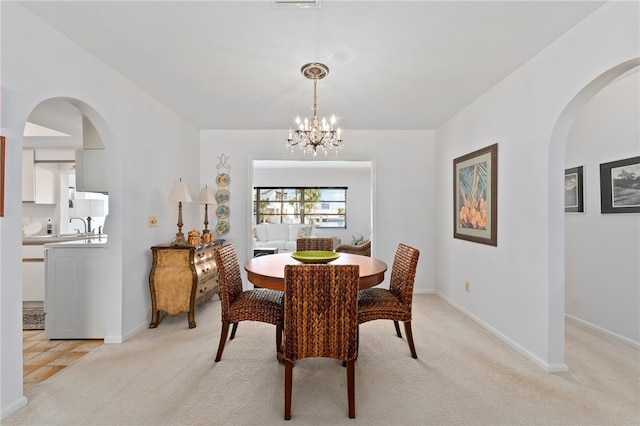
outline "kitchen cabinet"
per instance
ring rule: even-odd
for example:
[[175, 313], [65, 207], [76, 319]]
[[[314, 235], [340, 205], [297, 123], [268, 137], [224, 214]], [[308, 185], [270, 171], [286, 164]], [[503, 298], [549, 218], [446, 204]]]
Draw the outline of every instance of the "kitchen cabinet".
[[44, 301], [45, 292], [44, 255], [44, 245], [22, 245], [22, 301]]
[[57, 164], [55, 163], [35, 163], [35, 150], [23, 150], [22, 169], [22, 202], [33, 202], [37, 204], [56, 204]]
[[108, 250], [106, 238], [45, 244], [45, 334], [48, 339], [102, 339], [106, 336], [107, 322], [107, 258]]
[[152, 306], [152, 319], [148, 328], [156, 328], [161, 320], [159, 311], [163, 311], [170, 315], [176, 315], [183, 312], [188, 312], [188, 322], [189, 328], [195, 328], [195, 305], [210, 299], [214, 293], [219, 291], [217, 276], [217, 269], [214, 257], [215, 247], [222, 245], [225, 240], [215, 240], [217, 241], [196, 246], [175, 246], [168, 244], [155, 246], [151, 248], [153, 255], [153, 262], [149, 277], [149, 282]]
[[75, 163], [75, 154], [74, 150], [64, 149], [37, 149], [35, 152], [35, 162], [45, 162], [68, 163]]
[[22, 163], [22, 202], [35, 202], [35, 155], [34, 150], [23, 150]]
[[108, 194], [107, 159], [106, 151], [103, 149], [89, 149], [87, 150], [78, 150], [75, 152], [76, 166], [76, 190], [84, 192], [94, 192]]
[[35, 170], [35, 204], [57, 204], [57, 196], [56, 185], [58, 176], [57, 171], [57, 165], [48, 163], [42, 164], [36, 163], [34, 168]]

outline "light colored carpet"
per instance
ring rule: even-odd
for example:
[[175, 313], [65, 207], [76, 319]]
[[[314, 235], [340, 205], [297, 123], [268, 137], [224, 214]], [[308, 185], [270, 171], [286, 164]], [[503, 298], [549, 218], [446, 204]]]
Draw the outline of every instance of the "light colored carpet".
[[[323, 359], [300, 360], [294, 368], [292, 419], [288, 424], [319, 425], [640, 425], [640, 358], [637, 350], [595, 333], [574, 322], [567, 322], [567, 353], [568, 373], [548, 374], [434, 295], [417, 295], [414, 301], [414, 336], [419, 359], [411, 359], [406, 340], [395, 337], [393, 324], [388, 321], [375, 321], [361, 326], [359, 359], [356, 364], [356, 419], [350, 420], [347, 413], [346, 370], [339, 361]], [[29, 405], [2, 422], [8, 425], [283, 425], [284, 367], [276, 361], [274, 350], [275, 327], [267, 324], [244, 322], [240, 324], [236, 338], [227, 343], [221, 362], [213, 363], [220, 330], [220, 303], [215, 298], [196, 311], [197, 329], [188, 329], [185, 314], [164, 318], [157, 329], [147, 329], [121, 345], [103, 345], [59, 374], [27, 391]]]

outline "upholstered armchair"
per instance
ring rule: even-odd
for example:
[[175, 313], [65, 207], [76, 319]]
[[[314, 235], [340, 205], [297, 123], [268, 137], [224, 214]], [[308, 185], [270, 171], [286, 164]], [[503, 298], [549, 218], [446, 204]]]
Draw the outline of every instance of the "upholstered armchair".
[[350, 244], [342, 244], [338, 246], [335, 250], [335, 252], [341, 252], [360, 255], [371, 257], [371, 240], [366, 240], [356, 245]]

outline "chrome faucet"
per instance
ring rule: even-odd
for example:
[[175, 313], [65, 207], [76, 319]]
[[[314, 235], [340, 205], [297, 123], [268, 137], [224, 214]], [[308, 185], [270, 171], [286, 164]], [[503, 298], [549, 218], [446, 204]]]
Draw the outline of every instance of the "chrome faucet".
[[[84, 234], [87, 234], [87, 224], [85, 220], [83, 218], [79, 217], [71, 217], [69, 221], [69, 223], [71, 223], [73, 219], [81, 220], [83, 222], [85, 231]], [[79, 233], [79, 230], [78, 231]]]

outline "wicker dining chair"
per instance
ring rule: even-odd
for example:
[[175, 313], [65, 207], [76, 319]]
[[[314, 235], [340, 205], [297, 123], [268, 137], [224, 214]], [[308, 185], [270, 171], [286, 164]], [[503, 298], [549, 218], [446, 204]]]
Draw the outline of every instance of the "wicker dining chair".
[[414, 284], [419, 255], [419, 250], [404, 244], [400, 243], [396, 251], [392, 267], [389, 289], [379, 288], [370, 288], [359, 291], [358, 298], [358, 323], [361, 324], [370, 321], [384, 319], [394, 321], [395, 330], [398, 337], [402, 337], [398, 322], [403, 322], [412, 358], [417, 358], [411, 327], [412, 311], [412, 303]]
[[284, 292], [267, 289], [257, 289], [243, 290], [240, 268], [235, 248], [232, 243], [215, 249], [214, 255], [218, 270], [218, 277], [220, 288], [220, 294], [222, 317], [222, 327], [219, 345], [215, 361], [220, 361], [228, 334], [230, 324], [233, 324], [230, 340], [234, 339], [239, 321], [258, 321], [276, 325], [276, 349], [277, 357], [280, 358], [283, 325], [284, 319]]
[[291, 416], [292, 382], [292, 371], [294, 362], [303, 358], [316, 357], [334, 358], [345, 362], [347, 367], [348, 410], [350, 418], [355, 418], [355, 360], [357, 356], [357, 297], [359, 277], [359, 265], [304, 264], [304, 265], [285, 265], [285, 318], [283, 352], [285, 367], [285, 420], [289, 420]]
[[300, 238], [296, 240], [296, 251], [334, 251], [334, 242], [333, 238]]
[[371, 257], [371, 240], [367, 240], [358, 244], [342, 244], [335, 248], [335, 252], [341, 252], [366, 256]]

